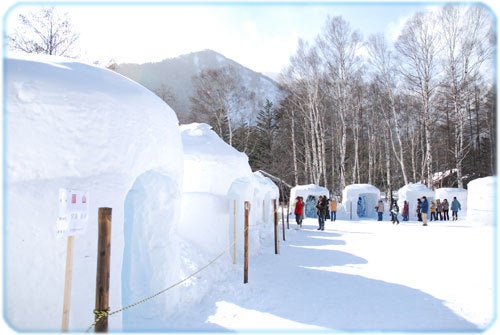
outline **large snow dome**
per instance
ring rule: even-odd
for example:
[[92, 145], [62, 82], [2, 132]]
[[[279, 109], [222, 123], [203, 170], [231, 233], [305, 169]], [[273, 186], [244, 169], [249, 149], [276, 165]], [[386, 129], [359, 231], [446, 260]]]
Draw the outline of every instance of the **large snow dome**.
[[421, 183], [410, 183], [402, 187], [398, 191], [398, 205], [401, 211], [405, 200], [408, 201], [409, 207], [409, 220], [417, 220], [416, 210], [417, 208], [417, 199], [421, 199], [424, 195], [429, 202], [435, 199], [435, 192], [423, 184]]
[[[70, 329], [86, 329], [93, 322], [97, 250], [97, 216], [99, 207], [112, 207], [110, 299], [114, 307], [122, 305], [122, 295], [133, 294], [136, 289], [151, 291], [168, 283], [175, 272], [175, 266], [170, 260], [176, 252], [175, 247], [169, 240], [170, 233], [178, 221], [182, 172], [182, 149], [177, 117], [170, 107], [148, 90], [115, 72], [63, 58], [32, 56], [15, 56], [4, 59], [5, 82], [5, 157], [6, 163], [4, 249], [4, 278], [5, 320], [17, 331], [56, 331], [60, 329], [63, 299], [67, 239], [56, 237], [56, 221], [58, 217], [58, 197], [60, 188], [86, 191], [88, 196], [88, 218], [86, 231], [74, 237], [73, 254], [73, 272], [80, 274], [73, 277], [70, 316]], [[109, 319], [110, 330], [121, 328], [121, 314]], [[152, 259], [156, 262], [163, 260], [168, 267], [156, 270], [150, 278]], [[155, 313], [163, 313], [160, 307]]]
[[375, 208], [380, 198], [380, 190], [371, 184], [353, 184], [345, 187], [342, 193], [342, 204], [345, 209], [346, 213], [348, 219], [367, 218], [375, 218], [377, 215]]
[[[179, 227], [179, 231], [183, 237], [193, 243], [207, 254], [212, 250], [219, 251], [212, 246], [219, 244], [224, 246], [227, 241], [227, 224], [229, 220], [229, 205], [227, 199], [227, 194], [234, 180], [252, 175], [247, 156], [224, 142], [212, 129], [208, 124], [200, 123], [193, 123], [186, 125], [181, 125], [181, 135], [184, 151], [184, 175], [181, 225]], [[203, 233], [199, 233], [200, 229]]]
[[304, 211], [304, 217], [309, 218], [317, 218], [316, 209], [315, 207], [319, 196], [329, 196], [329, 192], [327, 188], [313, 184], [306, 185], [298, 185], [292, 188], [290, 192], [290, 199], [291, 207], [290, 211], [293, 216], [294, 210], [294, 205], [296, 197], [299, 196], [303, 197], [304, 203], [305, 204]]
[[467, 184], [468, 191], [467, 206], [467, 221], [470, 223], [482, 223], [492, 225], [496, 222], [498, 209], [497, 204], [498, 199], [496, 194], [497, 188], [497, 180], [496, 176], [490, 176], [488, 177], [474, 179]]

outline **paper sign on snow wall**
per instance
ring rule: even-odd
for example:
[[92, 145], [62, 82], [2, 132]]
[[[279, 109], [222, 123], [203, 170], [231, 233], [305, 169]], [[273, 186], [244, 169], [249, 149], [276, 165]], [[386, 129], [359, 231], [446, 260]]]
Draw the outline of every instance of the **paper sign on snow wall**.
[[74, 190], [59, 189], [59, 211], [56, 226], [56, 237], [71, 236], [83, 233], [86, 227], [88, 218], [88, 196], [86, 191]]

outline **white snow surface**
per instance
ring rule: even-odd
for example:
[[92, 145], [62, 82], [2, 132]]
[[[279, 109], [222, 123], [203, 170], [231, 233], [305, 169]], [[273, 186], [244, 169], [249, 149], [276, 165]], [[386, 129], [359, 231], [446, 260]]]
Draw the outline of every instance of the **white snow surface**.
[[[109, 324], [111, 332], [293, 332], [370, 331], [472, 333], [487, 331], [495, 334], [498, 226], [491, 224], [496, 216], [496, 179], [484, 178], [470, 183], [467, 200], [468, 216], [453, 222], [435, 222], [424, 228], [412, 218], [398, 225], [366, 219], [327, 221], [325, 231], [317, 231], [316, 219], [306, 219], [301, 230], [279, 209], [278, 254], [275, 253], [273, 200], [279, 195], [276, 185], [259, 173], [251, 173], [244, 156], [215, 138], [209, 126], [200, 124], [179, 127], [175, 113], [157, 97], [142, 87], [112, 72], [66, 59], [13, 57], [5, 60], [6, 80], [5, 173], [3, 310], [5, 331], [60, 332], [67, 239], [57, 239], [55, 232], [59, 188], [88, 190], [90, 199], [88, 227], [84, 234], [75, 236], [70, 322], [70, 331], [85, 332], [94, 319], [97, 236], [97, 207], [112, 207], [113, 211]], [[243, 283], [244, 201], [249, 201], [249, 255], [248, 284]], [[480, 211], [485, 224], [470, 219], [472, 209]], [[148, 297], [152, 298], [123, 311], [119, 309]]]

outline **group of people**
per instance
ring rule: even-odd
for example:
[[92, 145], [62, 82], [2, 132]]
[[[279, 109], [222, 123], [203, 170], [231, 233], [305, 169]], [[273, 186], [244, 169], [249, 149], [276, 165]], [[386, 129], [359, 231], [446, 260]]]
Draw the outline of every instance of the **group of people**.
[[[452, 214], [452, 220], [458, 220], [458, 213], [461, 209], [461, 205], [459, 201], [454, 197], [450, 206], [447, 199], [444, 199], [441, 203], [440, 199], [436, 199], [435, 201], [431, 201], [428, 207], [428, 211], [430, 214], [430, 221], [436, 221], [449, 220], [449, 211], [451, 208]], [[421, 204], [420, 198], [417, 204], [417, 217], [419, 221], [423, 221], [421, 214], [422, 213]]]
[[[451, 207], [452, 213], [452, 220], [458, 220], [458, 213], [461, 209], [461, 205], [455, 196], [450, 206], [446, 198], [441, 203], [440, 199], [433, 200], [429, 203], [425, 195], [421, 198], [417, 199], [417, 207], [416, 212], [418, 221], [423, 223], [423, 226], [427, 226], [428, 214], [430, 221], [445, 220], [449, 220], [449, 210]], [[319, 226], [316, 230], [324, 230], [325, 221], [329, 219], [336, 222], [337, 203], [335, 199], [330, 200], [325, 196], [319, 196], [316, 205]], [[304, 215], [304, 206], [303, 197], [297, 195], [296, 199], [294, 213], [298, 228], [301, 228]], [[400, 210], [396, 200], [393, 200], [390, 209], [391, 220], [393, 224], [399, 224], [398, 214]], [[380, 199], [375, 207], [378, 214], [378, 221], [383, 221], [384, 206], [384, 202]], [[409, 221], [409, 202], [405, 200], [403, 204], [402, 217], [403, 221]]]
[[[327, 196], [323, 195], [324, 196], [319, 196], [316, 205], [319, 226], [316, 230], [324, 230], [325, 220], [329, 219], [332, 221], [336, 221], [337, 201], [334, 199], [329, 200]], [[296, 199], [294, 213], [298, 229], [302, 228], [302, 223], [304, 215], [304, 206], [303, 197], [297, 195]]]
[[[446, 198], [441, 203], [440, 199], [433, 200], [429, 203], [426, 196], [422, 196], [424, 197], [417, 199], [417, 206], [416, 210], [417, 220], [427, 226], [427, 220], [429, 215], [429, 221], [449, 220], [449, 210], [451, 207], [452, 215], [452, 220], [458, 220], [458, 213], [461, 209], [461, 204], [455, 196], [450, 206]], [[398, 214], [399, 212], [399, 207], [396, 201], [394, 200], [390, 208], [391, 220], [393, 224], [399, 224]], [[404, 200], [402, 215], [403, 221], [409, 221], [409, 206], [408, 201]], [[384, 210], [384, 203], [380, 199], [376, 207], [378, 215], [378, 221], [382, 221], [382, 218]]]

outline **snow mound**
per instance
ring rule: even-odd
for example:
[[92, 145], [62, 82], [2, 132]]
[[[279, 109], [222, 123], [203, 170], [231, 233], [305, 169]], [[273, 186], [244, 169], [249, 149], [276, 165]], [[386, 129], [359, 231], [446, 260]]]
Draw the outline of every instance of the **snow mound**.
[[[168, 237], [177, 224], [182, 176], [182, 159], [171, 159], [183, 156], [177, 117], [171, 108], [147, 89], [128, 79], [111, 71], [65, 58], [34, 56], [14, 56], [4, 59], [5, 81], [6, 176], [5, 267], [5, 318], [13, 329], [43, 331], [60, 329], [63, 297], [66, 250], [66, 239], [58, 239], [55, 232], [58, 213], [58, 196], [60, 188], [87, 191], [89, 208], [87, 229], [83, 234], [75, 236], [73, 250], [72, 304], [70, 329], [86, 329], [93, 321], [97, 250], [97, 216], [99, 207], [112, 207], [112, 214], [110, 300], [114, 307], [122, 304], [122, 285], [132, 295], [140, 287], [150, 288], [168, 281], [167, 270], [158, 269], [153, 277], [144, 280], [153, 263], [165, 262], [173, 251]], [[110, 329], [121, 329], [121, 315], [110, 319]]]
[[497, 188], [497, 176], [490, 176], [488, 177], [480, 178], [470, 181], [467, 186], [468, 190], [467, 205], [467, 221], [471, 223], [476, 223], [480, 222], [486, 225], [494, 225], [497, 218], [497, 206], [496, 206], [498, 199], [496, 194]]
[[378, 216], [375, 208], [380, 198], [380, 190], [371, 184], [353, 184], [345, 187], [342, 193], [342, 203], [347, 219], [374, 218]]
[[417, 208], [417, 200], [425, 196], [429, 202], [435, 199], [435, 192], [423, 184], [421, 183], [409, 183], [398, 190], [398, 207], [402, 210], [405, 200], [408, 201], [409, 207], [409, 221], [417, 220], [416, 210]]

